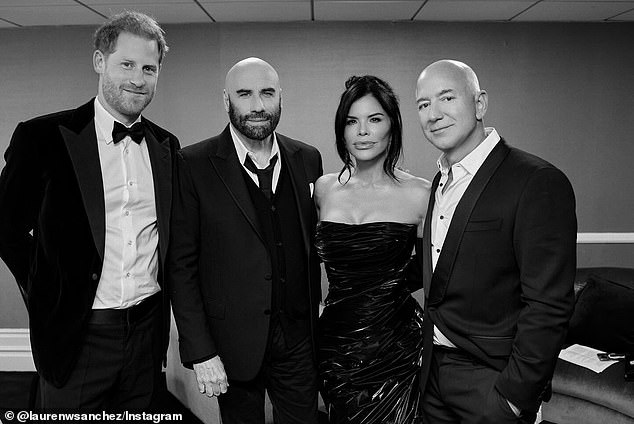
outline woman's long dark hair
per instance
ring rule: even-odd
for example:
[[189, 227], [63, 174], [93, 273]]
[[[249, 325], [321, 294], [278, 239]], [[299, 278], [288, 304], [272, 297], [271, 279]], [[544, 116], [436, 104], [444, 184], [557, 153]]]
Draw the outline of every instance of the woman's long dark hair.
[[389, 84], [377, 77], [369, 75], [362, 76], [351, 76], [345, 83], [346, 90], [342, 94], [335, 118], [335, 131], [337, 152], [344, 165], [338, 176], [339, 181], [346, 170], [351, 176], [353, 164], [350, 154], [347, 148], [344, 134], [349, 110], [354, 102], [367, 95], [373, 96], [385, 111], [390, 119], [390, 138], [387, 149], [387, 155], [383, 164], [384, 172], [394, 180], [398, 180], [394, 171], [402, 151], [402, 122], [398, 99]]

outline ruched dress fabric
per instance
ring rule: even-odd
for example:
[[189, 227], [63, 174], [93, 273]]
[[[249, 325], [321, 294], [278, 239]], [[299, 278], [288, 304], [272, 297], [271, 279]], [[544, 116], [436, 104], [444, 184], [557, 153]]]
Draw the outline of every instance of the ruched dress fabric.
[[409, 424], [420, 423], [418, 408], [420, 399], [419, 382], [422, 361], [423, 325], [423, 312], [416, 300], [412, 298], [405, 284], [404, 270], [410, 259], [416, 236], [416, 225], [392, 222], [378, 222], [362, 224], [347, 224], [321, 220], [316, 229], [316, 245], [318, 253], [325, 265], [329, 287], [324, 309], [319, 321], [319, 369], [322, 386], [322, 396], [327, 406], [330, 423], [372, 424]]

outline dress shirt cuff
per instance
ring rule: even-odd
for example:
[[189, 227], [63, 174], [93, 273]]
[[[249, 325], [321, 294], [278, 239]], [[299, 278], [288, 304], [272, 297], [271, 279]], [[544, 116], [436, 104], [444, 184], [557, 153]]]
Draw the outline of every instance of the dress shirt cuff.
[[203, 357], [183, 364], [186, 367], [192, 369], [194, 364], [199, 364], [211, 359], [216, 356], [217, 356], [217, 352], [214, 352], [211, 354]]

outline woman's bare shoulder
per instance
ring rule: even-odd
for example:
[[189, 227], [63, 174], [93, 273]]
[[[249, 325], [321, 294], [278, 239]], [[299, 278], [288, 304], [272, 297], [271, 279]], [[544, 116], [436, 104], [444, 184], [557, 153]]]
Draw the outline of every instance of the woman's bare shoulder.
[[401, 183], [404, 194], [404, 198], [408, 201], [404, 203], [404, 207], [409, 207], [411, 212], [415, 214], [419, 223], [419, 235], [422, 235], [422, 227], [428, 204], [431, 191], [431, 183], [425, 179], [400, 170], [400, 172], [396, 174]]
[[338, 179], [338, 173], [328, 173], [330, 174], [325, 174], [318, 178], [315, 184], [315, 191], [323, 193], [324, 191], [328, 191], [332, 189], [335, 184], [339, 184]]
[[399, 169], [395, 169], [395, 174], [403, 187], [409, 189], [428, 193], [431, 188], [431, 182], [425, 179], [411, 174], [405, 171]]
[[336, 192], [341, 189], [342, 185], [339, 180], [339, 173], [329, 173], [321, 176], [315, 183], [315, 189], [314, 196], [318, 203], [322, 200], [330, 196]]

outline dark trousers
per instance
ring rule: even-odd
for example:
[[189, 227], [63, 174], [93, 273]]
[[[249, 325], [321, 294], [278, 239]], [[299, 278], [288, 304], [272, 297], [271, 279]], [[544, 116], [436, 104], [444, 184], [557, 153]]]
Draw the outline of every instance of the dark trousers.
[[447, 424], [451, 423], [478, 424], [534, 423], [536, 414], [523, 412], [521, 417], [516, 417], [505, 399], [494, 386], [500, 372], [478, 361], [467, 353], [459, 350], [449, 351], [434, 346], [427, 383], [425, 388], [422, 404], [425, 422], [429, 424]]
[[265, 420], [264, 406], [265, 402], [265, 391], [267, 391], [273, 407], [273, 419], [276, 424], [317, 424], [317, 388], [318, 382], [310, 336], [289, 349], [286, 345], [283, 332], [278, 320], [274, 320], [269, 331], [269, 342], [262, 366], [256, 378], [247, 382], [240, 382], [229, 379], [228, 391], [218, 397], [220, 412], [223, 424], [264, 424]]
[[64, 386], [57, 388], [41, 378], [40, 383], [42, 408], [47, 411], [81, 411], [85, 412], [116, 411], [141, 411], [147, 409], [160, 386], [161, 364], [161, 294], [156, 294], [145, 300], [140, 304], [126, 310], [113, 310], [93, 311], [78, 361], [68, 380]]

